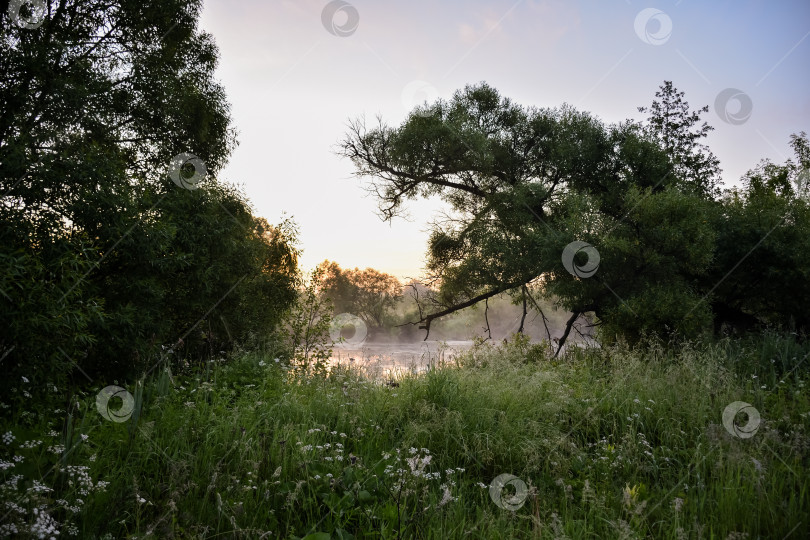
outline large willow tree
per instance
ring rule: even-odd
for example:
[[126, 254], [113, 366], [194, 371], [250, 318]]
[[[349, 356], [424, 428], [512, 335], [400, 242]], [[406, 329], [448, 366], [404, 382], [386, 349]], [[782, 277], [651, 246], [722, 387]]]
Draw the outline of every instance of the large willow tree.
[[[679, 155], [668, 150], [654, 127], [630, 121], [612, 126], [569, 106], [549, 109], [518, 106], [485, 83], [466, 87], [451, 98], [416, 108], [400, 126], [392, 127], [381, 121], [370, 127], [362, 120], [353, 121], [339, 151], [354, 162], [357, 174], [368, 179], [383, 218], [389, 221], [401, 213], [407, 201], [437, 196], [449, 204], [450, 211], [432, 224], [427, 261], [428, 278], [440, 285], [440, 293], [429, 302], [418, 323], [429, 332], [432, 320], [506, 292], [519, 296], [538, 290], [572, 312], [565, 337], [580, 314], [594, 313], [606, 336], [624, 335], [635, 339], [647, 330], [691, 336], [708, 327], [712, 313], [698, 285], [712, 259], [714, 235], [708, 220], [717, 171], [716, 160], [696, 142], [701, 137], [698, 116], [677, 102], [678, 92], [662, 87], [663, 110], [689, 117], [665, 141], [687, 140], [692, 145]], [[591, 277], [578, 277], [567, 271], [561, 259], [566, 246], [575, 241], [592, 244], [591, 264], [599, 258], [598, 270]], [[574, 256], [573, 264], [587, 270], [587, 248]], [[699, 133], [694, 137], [683, 136], [685, 132]]]

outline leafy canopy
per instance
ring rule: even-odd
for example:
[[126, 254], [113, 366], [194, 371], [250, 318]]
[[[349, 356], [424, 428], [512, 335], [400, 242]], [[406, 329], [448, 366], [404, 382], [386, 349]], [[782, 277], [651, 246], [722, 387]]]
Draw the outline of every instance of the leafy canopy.
[[[633, 338], [652, 330], [693, 335], [707, 325], [712, 314], [702, 299], [697, 280], [706, 273], [711, 262], [715, 234], [708, 219], [718, 167], [715, 158], [698, 141], [709, 131], [706, 125], [696, 127], [700, 111], [692, 113], [675, 89], [666, 84], [657, 96], [663, 101], [652, 106], [652, 120], [646, 124], [629, 121], [608, 126], [592, 115], [570, 107], [544, 108], [519, 106], [483, 82], [456, 92], [451, 99], [416, 108], [402, 125], [393, 128], [380, 120], [371, 128], [361, 119], [352, 122], [339, 152], [353, 161], [358, 175], [369, 178], [369, 190], [377, 197], [382, 218], [389, 220], [400, 214], [407, 201], [436, 196], [447, 202], [449, 211], [431, 224], [427, 266], [430, 280], [441, 285], [440, 294], [433, 298], [432, 311], [418, 321], [429, 331], [431, 320], [504, 292], [521, 292], [523, 285], [540, 284], [544, 292], [576, 315], [593, 311], [608, 336], [622, 334]], [[564, 268], [561, 257], [566, 246], [577, 239], [596, 246], [601, 262], [594, 278], [576, 278]]]
[[[244, 193], [215, 179], [236, 143], [224, 90], [213, 78], [219, 55], [212, 36], [197, 29], [202, 0], [48, 0], [41, 27], [21, 28], [2, 10], [0, 17], [0, 284], [0, 354], [11, 371], [83, 378], [77, 365], [93, 380], [129, 376], [150, 369], [167, 349], [178, 357], [199, 358], [262, 336], [275, 325], [294, 298], [298, 275], [295, 225], [287, 221], [276, 228], [254, 216]], [[208, 174], [195, 191], [180, 188], [169, 179], [172, 157], [181, 153], [195, 154], [204, 162]]]

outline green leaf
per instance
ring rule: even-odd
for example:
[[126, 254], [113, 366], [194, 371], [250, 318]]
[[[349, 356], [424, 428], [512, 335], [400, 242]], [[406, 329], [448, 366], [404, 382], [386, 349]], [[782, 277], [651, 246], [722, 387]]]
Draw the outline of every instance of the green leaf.
[[335, 532], [336, 537], [340, 540], [354, 540], [355, 536], [350, 533], [342, 529], [336, 529]]
[[301, 540], [331, 540], [331, 536], [329, 533], [321, 532], [315, 532], [306, 536]]

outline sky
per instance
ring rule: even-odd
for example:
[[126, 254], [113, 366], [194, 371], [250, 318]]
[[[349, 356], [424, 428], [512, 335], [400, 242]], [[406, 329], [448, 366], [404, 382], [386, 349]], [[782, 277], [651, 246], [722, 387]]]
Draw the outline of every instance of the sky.
[[214, 36], [221, 54], [217, 77], [226, 89], [240, 143], [219, 178], [242, 186], [257, 213], [274, 223], [291, 216], [299, 226], [303, 270], [309, 270], [326, 258], [349, 268], [372, 267], [404, 279], [422, 275], [429, 219], [443, 208], [441, 200], [409, 202], [410, 218], [383, 222], [350, 161], [335, 154], [336, 145], [346, 134], [348, 120], [364, 117], [371, 122], [379, 114], [388, 125], [398, 126], [415, 105], [447, 98], [466, 85], [486, 81], [506, 97], [523, 106], [554, 107], [567, 103], [592, 113], [609, 123], [644, 118], [636, 107], [649, 105], [662, 81], [671, 79], [693, 108], [711, 107], [705, 118], [715, 129], [706, 141], [722, 164], [724, 186], [738, 185], [741, 176], [765, 157], [779, 163], [790, 157], [789, 135], [810, 129], [810, 1], [678, 0], [663, 1], [615, 0], [400, 1], [386, 0], [206, 0], [200, 27]]

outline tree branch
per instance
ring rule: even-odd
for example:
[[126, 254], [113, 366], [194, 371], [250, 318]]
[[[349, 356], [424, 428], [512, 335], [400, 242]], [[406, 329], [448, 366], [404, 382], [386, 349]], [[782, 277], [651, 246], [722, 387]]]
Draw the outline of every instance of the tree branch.
[[426, 334], [424, 341], [428, 339], [432, 321], [436, 319], [474, 305], [479, 302], [487, 299], [521, 285], [521, 283], [507, 284], [477, 296], [455, 305], [449, 307], [441, 311], [424, 316], [420, 316], [420, 320], [402, 324], [397, 326], [404, 326], [408, 325], [419, 324], [419, 329], [426, 329]]
[[557, 350], [554, 355], [554, 359], [558, 356], [569, 334], [574, 323], [581, 314], [582, 313], [578, 311], [573, 311], [571, 318], [567, 321], [565, 330], [562, 336], [559, 341]]
[[485, 329], [488, 333], [488, 340], [492, 340], [491, 332], [491, 328], [488, 319], [488, 299], [489, 298], [485, 299], [485, 314], [484, 312], [486, 328]]
[[522, 291], [522, 314], [520, 326], [517, 332], [522, 334], [524, 331], [524, 325], [527, 314], [527, 297], [526, 286], [525, 284], [521, 287]]
[[549, 329], [547, 324], [548, 320], [543, 311], [533, 297], [527, 290], [527, 294], [532, 303], [541, 315], [543, 322], [545, 328], [547, 333], [549, 344], [550, 344], [552, 340]]

